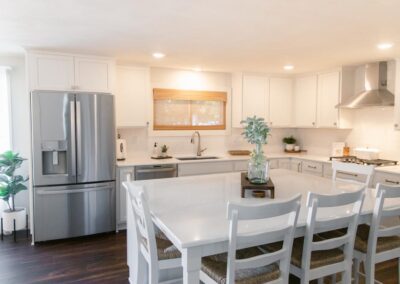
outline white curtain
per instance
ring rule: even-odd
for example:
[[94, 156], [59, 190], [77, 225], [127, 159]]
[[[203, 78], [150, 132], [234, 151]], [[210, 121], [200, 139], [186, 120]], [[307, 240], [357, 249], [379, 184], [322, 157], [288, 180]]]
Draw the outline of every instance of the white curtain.
[[5, 151], [11, 149], [11, 111], [10, 113], [11, 108], [10, 85], [10, 80], [9, 75], [10, 67], [0, 66], [0, 153]]

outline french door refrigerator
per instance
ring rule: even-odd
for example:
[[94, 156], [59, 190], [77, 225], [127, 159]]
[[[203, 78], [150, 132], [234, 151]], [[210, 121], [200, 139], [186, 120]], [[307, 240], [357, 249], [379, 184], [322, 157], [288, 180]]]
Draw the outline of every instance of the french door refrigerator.
[[34, 242], [88, 235], [115, 230], [115, 128], [113, 95], [103, 93], [75, 93], [52, 91], [33, 91], [31, 96], [33, 198]]

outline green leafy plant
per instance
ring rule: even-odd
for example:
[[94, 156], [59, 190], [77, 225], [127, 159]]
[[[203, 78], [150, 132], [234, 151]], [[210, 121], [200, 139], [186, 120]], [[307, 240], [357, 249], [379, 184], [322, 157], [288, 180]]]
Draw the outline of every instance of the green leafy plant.
[[168, 147], [164, 144], [161, 148], [161, 152], [163, 153], [167, 153], [168, 149]]
[[248, 117], [244, 120], [241, 121], [241, 123], [244, 127], [244, 131], [241, 135], [251, 144], [255, 144], [256, 146], [252, 153], [252, 158], [255, 163], [261, 163], [265, 161], [264, 152], [263, 154], [262, 145], [267, 144], [268, 137], [270, 134], [270, 129], [263, 119], [255, 116], [251, 117]]
[[290, 137], [285, 137], [282, 139], [283, 143], [288, 144], [295, 144], [297, 140], [292, 136], [288, 136]]
[[28, 189], [24, 183], [29, 179], [24, 177], [21, 175], [15, 175], [16, 169], [20, 168], [22, 164], [25, 159], [19, 156], [19, 154], [11, 151], [6, 151], [0, 155], [0, 198], [4, 200], [7, 204], [10, 210], [11, 211], [15, 211], [15, 204], [14, 199], [16, 194], [21, 191]]

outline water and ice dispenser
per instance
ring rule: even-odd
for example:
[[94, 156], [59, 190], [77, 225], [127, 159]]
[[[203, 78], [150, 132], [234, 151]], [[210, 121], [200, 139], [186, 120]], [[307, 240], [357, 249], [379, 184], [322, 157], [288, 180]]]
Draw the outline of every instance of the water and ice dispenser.
[[42, 141], [42, 167], [43, 175], [66, 174], [68, 170], [67, 163], [67, 144], [68, 146], [67, 140], [57, 140], [53, 141]]

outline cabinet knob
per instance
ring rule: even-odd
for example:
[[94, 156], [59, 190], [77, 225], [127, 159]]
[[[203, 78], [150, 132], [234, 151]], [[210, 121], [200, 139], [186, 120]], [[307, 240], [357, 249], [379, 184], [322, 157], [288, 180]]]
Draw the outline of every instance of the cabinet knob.
[[398, 124], [394, 124], [394, 127], [397, 128], [398, 128]]
[[315, 124], [315, 122], [312, 122], [313, 127]]
[[334, 122], [333, 125], [336, 126], [337, 126], [337, 122]]

